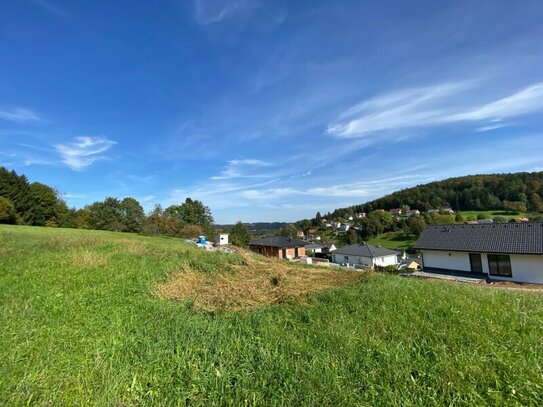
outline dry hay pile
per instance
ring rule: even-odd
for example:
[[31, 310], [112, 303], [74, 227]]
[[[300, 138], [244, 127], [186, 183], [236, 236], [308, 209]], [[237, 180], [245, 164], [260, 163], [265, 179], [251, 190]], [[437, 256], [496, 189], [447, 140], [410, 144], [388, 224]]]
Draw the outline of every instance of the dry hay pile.
[[238, 310], [275, 304], [293, 300], [303, 301], [310, 294], [318, 292], [328, 288], [350, 285], [363, 281], [365, 277], [364, 273], [357, 271], [336, 270], [328, 268], [313, 266], [303, 266], [276, 259], [262, 257], [246, 251], [239, 251], [237, 255], [243, 258], [245, 264], [231, 265], [227, 271], [209, 274], [195, 271], [187, 264], [183, 263], [177, 271], [171, 274], [168, 280], [156, 287], [157, 294], [163, 298], [173, 300], [189, 300], [195, 309], [202, 311], [227, 310]]

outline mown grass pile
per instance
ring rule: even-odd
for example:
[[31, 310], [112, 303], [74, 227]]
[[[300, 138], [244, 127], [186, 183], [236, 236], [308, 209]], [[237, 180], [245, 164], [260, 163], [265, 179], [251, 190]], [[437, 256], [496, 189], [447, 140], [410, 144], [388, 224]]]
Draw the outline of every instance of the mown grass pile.
[[[450, 404], [541, 405], [543, 401], [543, 299], [541, 293], [403, 279], [396, 276], [371, 274], [326, 281], [319, 270], [305, 267], [297, 271], [284, 264], [244, 254], [237, 256], [202, 253], [175, 239], [148, 238], [115, 233], [0, 226], [0, 405], [208, 405], [212, 404], [251, 405], [435, 405]], [[301, 272], [308, 272], [307, 285], [316, 288], [299, 294], [301, 284], [288, 285], [291, 276], [295, 282]], [[196, 287], [223, 295], [200, 295], [207, 299], [199, 303]], [[245, 292], [251, 279], [253, 292], [245, 299], [233, 295]], [[238, 298], [225, 302], [221, 297]]]

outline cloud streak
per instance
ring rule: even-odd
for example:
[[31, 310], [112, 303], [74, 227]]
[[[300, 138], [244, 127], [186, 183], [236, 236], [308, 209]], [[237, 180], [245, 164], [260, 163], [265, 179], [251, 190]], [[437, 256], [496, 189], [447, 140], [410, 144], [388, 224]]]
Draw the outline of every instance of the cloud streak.
[[8, 109], [0, 109], [0, 119], [13, 122], [21, 123], [38, 122], [42, 120], [40, 116], [35, 112], [29, 109], [24, 108], [20, 107], [15, 107]]
[[37, 6], [58, 17], [65, 20], [70, 20], [72, 19], [72, 15], [67, 12], [63, 9], [56, 5], [48, 1], [44, 0], [30, 0], [30, 2]]
[[[543, 83], [537, 83], [508, 96], [477, 106], [465, 107], [463, 102], [458, 100], [458, 95], [472, 89], [474, 84], [464, 82], [438, 85], [430, 87], [408, 89], [404, 91], [392, 93], [362, 102], [352, 107], [339, 116], [337, 120], [328, 126], [326, 133], [332, 136], [340, 138], [363, 138], [376, 133], [442, 125], [447, 124], [465, 122], [489, 122], [494, 123], [503, 119], [543, 111]], [[502, 127], [496, 124], [479, 127], [479, 131], [486, 131]]]
[[249, 9], [257, 7], [256, 2], [251, 0], [194, 0], [194, 6], [195, 18], [196, 22], [202, 25], [212, 24], [233, 18], [237, 15]]
[[74, 171], [80, 171], [94, 163], [95, 161], [107, 158], [102, 154], [109, 150], [116, 142], [110, 140], [105, 137], [101, 137], [79, 136], [81, 137], [76, 137], [74, 142], [54, 145], [55, 148], [62, 158], [62, 162]]
[[[229, 160], [225, 168], [220, 174], [221, 175], [214, 176], [209, 179], [214, 180], [224, 180], [238, 178], [263, 178], [268, 177], [271, 175], [261, 174], [256, 174], [255, 171], [256, 168], [269, 167], [271, 164], [262, 160], [254, 159]], [[249, 171], [252, 173], [247, 173]]]

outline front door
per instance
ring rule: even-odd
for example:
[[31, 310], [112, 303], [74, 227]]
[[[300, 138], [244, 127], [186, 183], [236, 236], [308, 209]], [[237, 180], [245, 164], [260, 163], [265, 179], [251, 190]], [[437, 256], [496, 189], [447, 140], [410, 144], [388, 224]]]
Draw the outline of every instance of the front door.
[[295, 252], [294, 256], [295, 258], [299, 257], [299, 251], [298, 247], [295, 247]]
[[478, 273], [483, 273], [481, 256], [479, 253], [471, 253], [469, 254], [470, 262], [471, 272]]
[[287, 250], [288, 249], [284, 248], [282, 250], [282, 258], [285, 259], [287, 258]]

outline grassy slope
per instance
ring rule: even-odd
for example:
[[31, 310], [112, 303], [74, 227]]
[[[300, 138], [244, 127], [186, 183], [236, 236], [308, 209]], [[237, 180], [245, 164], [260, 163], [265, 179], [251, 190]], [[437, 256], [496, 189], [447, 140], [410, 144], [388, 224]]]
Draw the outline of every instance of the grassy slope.
[[[153, 295], [153, 283], [165, 280], [167, 273], [176, 268], [182, 256], [202, 256], [175, 239], [148, 238], [111, 233], [0, 226], [0, 405], [44, 404], [61, 405], [87, 404], [110, 405], [245, 404], [372, 405], [512, 404], [537, 405], [543, 403], [543, 343], [540, 338], [543, 325], [543, 297], [539, 294], [406, 279], [393, 276], [372, 275], [364, 284], [318, 294], [305, 306], [290, 304], [232, 313], [196, 313], [186, 304], [160, 300]], [[129, 249], [131, 240], [146, 247], [146, 253]]]
[[414, 244], [417, 239], [416, 235], [410, 233], [398, 232], [387, 232], [369, 240], [368, 243], [373, 245], [380, 246], [391, 249], [405, 249], [410, 248]]

